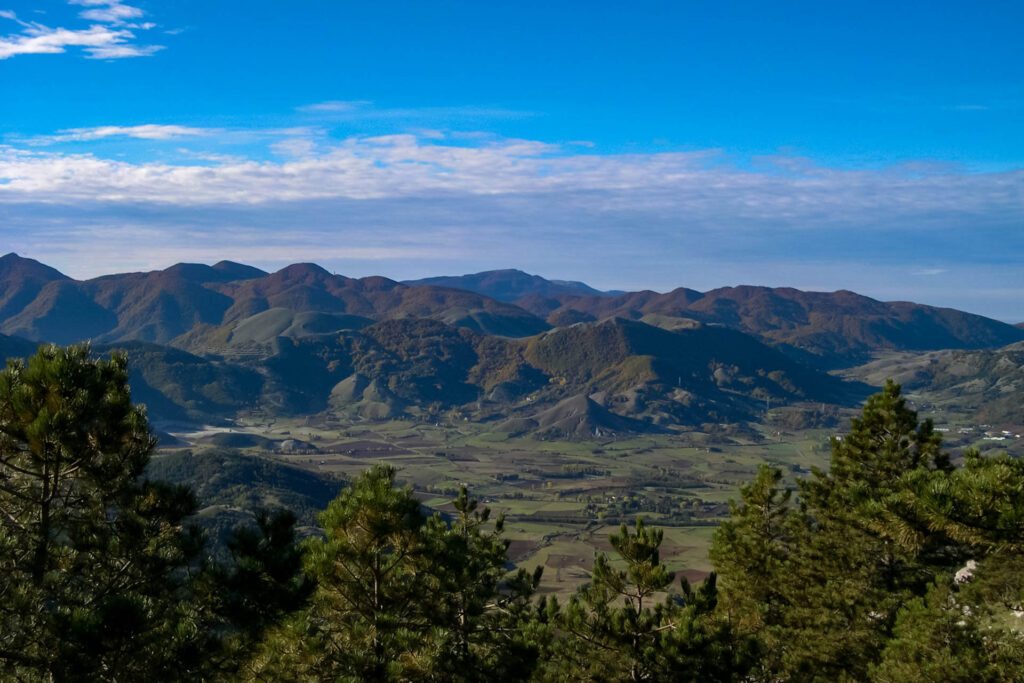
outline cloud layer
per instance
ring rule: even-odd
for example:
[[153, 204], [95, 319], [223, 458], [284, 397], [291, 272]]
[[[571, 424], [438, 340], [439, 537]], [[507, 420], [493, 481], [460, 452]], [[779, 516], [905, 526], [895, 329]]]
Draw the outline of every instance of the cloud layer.
[[[231, 158], [216, 164], [133, 163], [87, 154], [45, 152], [30, 148], [0, 147], [0, 202], [149, 202], [174, 205], [243, 204], [306, 200], [535, 195], [567, 198], [581, 196], [589, 212], [639, 211], [674, 215], [686, 222], [724, 219], [811, 228], [843, 224], [868, 228], [914, 224], [922, 228], [957, 217], [972, 224], [1007, 224], [1024, 215], [1024, 171], [966, 174], [948, 166], [915, 164], [876, 170], [842, 170], [817, 167], [804, 158], [778, 157], [756, 160], [756, 170], [741, 169], [717, 151], [616, 155], [582, 154], [576, 149], [537, 141], [489, 138], [472, 144], [462, 137], [423, 138], [408, 134], [347, 139], [328, 146], [286, 130], [270, 145], [300, 159], [278, 162]], [[93, 141], [113, 137], [164, 140], [210, 135], [209, 129], [169, 125], [140, 125], [69, 129], [33, 142]]]

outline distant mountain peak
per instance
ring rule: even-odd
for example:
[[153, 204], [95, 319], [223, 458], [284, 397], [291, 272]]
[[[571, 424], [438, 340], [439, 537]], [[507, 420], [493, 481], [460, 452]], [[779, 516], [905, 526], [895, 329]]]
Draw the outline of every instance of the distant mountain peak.
[[255, 267], [227, 260], [221, 260], [212, 266], [213, 269], [229, 275], [233, 280], [254, 279], [264, 277], [269, 274], [267, 272]]
[[158, 273], [167, 276], [181, 279], [197, 283], [220, 282], [227, 282], [259, 278], [267, 275], [264, 271], [249, 266], [222, 261], [214, 266], [196, 263], [178, 263]]
[[333, 277], [331, 273], [319, 265], [312, 263], [296, 263], [287, 266], [268, 276], [274, 280], [286, 282], [312, 282], [321, 281], [327, 278]]
[[403, 284], [418, 286], [426, 285], [466, 290], [502, 301], [511, 302], [529, 296], [604, 296], [610, 294], [596, 289], [582, 282], [562, 280], [551, 280], [516, 269], [499, 269], [458, 276], [443, 276], [414, 280], [404, 281]]
[[19, 256], [15, 251], [0, 257], [0, 279], [12, 278], [29, 279], [40, 282], [45, 282], [57, 280], [67, 280], [72, 279], [59, 271], [36, 260]]

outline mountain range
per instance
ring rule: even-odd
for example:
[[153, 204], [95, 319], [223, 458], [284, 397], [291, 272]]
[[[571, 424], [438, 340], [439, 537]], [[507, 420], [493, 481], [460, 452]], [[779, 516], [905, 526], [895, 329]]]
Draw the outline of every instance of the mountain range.
[[312, 264], [294, 264], [271, 274], [239, 263], [179, 264], [159, 271], [114, 274], [79, 282], [37, 261], [9, 254], [0, 259], [0, 353], [25, 356], [37, 342], [71, 343], [91, 339], [100, 351], [127, 347], [132, 359], [134, 394], [155, 415], [171, 419], [199, 419], [257, 407], [289, 413], [341, 412], [366, 420], [458, 409], [475, 419], [498, 421], [507, 431], [579, 435], [586, 433], [663, 428], [667, 425], [750, 419], [763, 402], [856, 402], [866, 386], [839, 380], [823, 371], [860, 364], [879, 351], [972, 350], [993, 349], [1024, 340], [1024, 329], [965, 312], [905, 302], [882, 302], [847, 291], [829, 293], [749, 286], [722, 288], [704, 292], [683, 288], [667, 292], [601, 292], [580, 282], [555, 281], [513, 270], [404, 282], [379, 277], [347, 278]]

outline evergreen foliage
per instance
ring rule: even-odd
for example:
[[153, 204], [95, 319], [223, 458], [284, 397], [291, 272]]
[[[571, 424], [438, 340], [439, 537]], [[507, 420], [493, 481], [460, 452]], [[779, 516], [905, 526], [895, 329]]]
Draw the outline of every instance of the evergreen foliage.
[[232, 676], [265, 629], [302, 604], [309, 591], [294, 541], [294, 515], [280, 512], [258, 515], [256, 529], [235, 529], [228, 565], [203, 560], [204, 540], [196, 528], [185, 525], [197, 505], [189, 489], [148, 480], [144, 473], [155, 444], [143, 409], [131, 405], [125, 355], [113, 352], [108, 360], [94, 358], [88, 345], [65, 348], [45, 346], [26, 362], [10, 361], [0, 378], [0, 679], [27, 681], [72, 681], [197, 680]]
[[755, 480], [741, 489], [742, 504], [730, 503], [731, 519], [723, 523], [716, 532], [710, 555], [718, 575], [718, 585], [721, 589], [718, 612], [735, 631], [736, 640], [735, 647], [750, 657], [750, 648], [760, 645], [750, 674], [756, 679], [772, 679], [771, 671], [780, 667], [779, 657], [785, 637], [783, 626], [789, 598], [785, 589], [789, 571], [788, 560], [799, 540], [805, 536], [805, 526], [790, 504], [792, 491], [779, 489], [782, 472], [762, 464]]
[[114, 354], [110, 360], [93, 360], [88, 345], [64, 349], [45, 345], [26, 363], [11, 361], [0, 374], [0, 591], [0, 671], [5, 678], [68, 680], [127, 680], [144, 678], [169, 667], [177, 630], [186, 627], [190, 616], [178, 607], [185, 590], [185, 576], [181, 571], [199, 552], [201, 541], [182, 527], [182, 522], [195, 508], [189, 491], [139, 479], [155, 444], [143, 410], [130, 404], [125, 355]]
[[531, 611], [529, 599], [540, 576], [520, 571], [507, 580], [506, 542], [501, 540], [502, 520], [485, 532], [489, 514], [462, 489], [455, 503], [457, 518], [450, 523], [437, 515], [427, 519], [409, 488], [395, 488], [395, 469], [380, 464], [362, 474], [320, 515], [326, 538], [310, 540], [305, 547], [306, 571], [319, 583], [308, 608], [273, 633], [253, 663], [254, 677], [276, 679], [296, 675], [323, 680], [379, 681], [398, 680], [451, 681], [467, 680], [526, 680], [537, 660], [536, 648], [530, 641], [525, 623]]
[[[750, 675], [754, 680], [1012, 680], [1024, 675], [1021, 631], [1007, 626], [1010, 613], [1024, 603], [1024, 581], [1019, 579], [1024, 553], [1024, 464], [1006, 457], [985, 458], [968, 451], [963, 467], [953, 467], [929, 421], [920, 422], [891, 381], [880, 394], [870, 398], [847, 436], [833, 440], [831, 469], [799, 482], [800, 507], [788, 506], [789, 492], [779, 490], [780, 471], [763, 468], [717, 533], [711, 555], [723, 578], [719, 616], [756, 641], [758, 655]], [[960, 569], [960, 584], [952, 580]]]
[[530, 599], [540, 579], [542, 567], [538, 566], [532, 574], [521, 568], [508, 578], [507, 541], [501, 538], [504, 520], [500, 516], [488, 530], [490, 510], [469, 497], [467, 489], [463, 485], [454, 504], [456, 517], [450, 524], [437, 515], [428, 520], [427, 540], [434, 563], [429, 571], [436, 596], [434, 639], [436, 643], [436, 658], [430, 678], [441, 681], [513, 681], [526, 679], [536, 664], [539, 649], [523, 626], [529, 621]]
[[625, 525], [608, 540], [624, 564], [621, 568], [604, 554], [597, 555], [590, 583], [582, 587], [569, 603], [557, 622], [565, 634], [556, 651], [557, 661], [550, 667], [551, 679], [619, 681], [686, 681], [721, 680], [729, 677], [733, 664], [725, 631], [716, 627], [710, 616], [718, 600], [714, 574], [694, 593], [683, 579], [681, 592], [673, 590], [674, 575], [661, 563], [659, 549], [664, 532], [648, 528], [638, 519], [634, 534]]

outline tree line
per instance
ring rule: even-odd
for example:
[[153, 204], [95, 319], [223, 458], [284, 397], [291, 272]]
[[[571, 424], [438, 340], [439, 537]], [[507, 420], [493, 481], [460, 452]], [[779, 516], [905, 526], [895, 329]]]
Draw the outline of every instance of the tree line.
[[510, 570], [501, 523], [461, 489], [449, 516], [428, 513], [396, 479], [395, 469], [380, 464], [358, 476], [319, 516], [323, 536], [297, 542], [294, 515], [287, 511], [259, 511], [253, 524], [232, 531], [228, 561], [211, 560], [202, 534], [189, 521], [198, 506], [190, 490], [145, 479], [144, 469], [156, 446], [142, 409], [129, 400], [126, 357], [94, 358], [88, 346], [44, 346], [28, 361], [10, 361], [0, 375], [0, 679], [26, 681], [289, 681], [998, 681], [1024, 678], [1024, 642], [1018, 617], [1024, 598], [1024, 462], [967, 452], [961, 464], [952, 464], [930, 422], [919, 422], [894, 383], [869, 400], [847, 436], [833, 441], [830, 469], [814, 471], [792, 491], [781, 486], [781, 471], [763, 466], [715, 535], [711, 555], [716, 572], [695, 588], [677, 579], [659, 558], [662, 532], [639, 521], [609, 537], [614, 553], [597, 555], [589, 582], [563, 603], [537, 592], [541, 571]]

